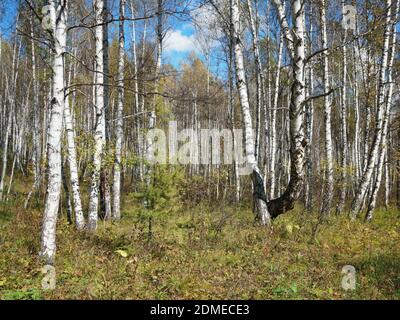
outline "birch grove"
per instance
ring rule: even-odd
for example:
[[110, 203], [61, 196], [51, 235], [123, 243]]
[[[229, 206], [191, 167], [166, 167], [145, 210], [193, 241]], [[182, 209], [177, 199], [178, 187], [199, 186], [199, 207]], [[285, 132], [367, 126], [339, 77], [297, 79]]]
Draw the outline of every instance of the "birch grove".
[[[17, 5], [13, 28], [0, 34], [0, 203], [22, 203], [24, 212], [42, 212], [41, 256], [46, 264], [55, 264], [57, 221], [65, 219], [81, 233], [96, 234], [110, 226], [126, 224], [132, 216], [147, 223], [145, 233], [149, 243], [154, 236], [154, 221], [182, 207], [190, 211], [197, 206], [250, 208], [254, 213], [256, 224], [271, 229], [282, 214], [302, 215], [306, 221], [318, 221], [318, 225], [336, 219], [334, 212], [349, 219], [373, 223], [379, 209], [398, 209], [400, 201], [399, 155], [399, 0], [382, 0], [371, 6], [368, 1], [252, 0], [179, 1], [169, 0], [98, 0], [82, 1], [50, 0], [46, 6], [36, 1], [23, 1]], [[356, 17], [350, 17], [352, 7]]]

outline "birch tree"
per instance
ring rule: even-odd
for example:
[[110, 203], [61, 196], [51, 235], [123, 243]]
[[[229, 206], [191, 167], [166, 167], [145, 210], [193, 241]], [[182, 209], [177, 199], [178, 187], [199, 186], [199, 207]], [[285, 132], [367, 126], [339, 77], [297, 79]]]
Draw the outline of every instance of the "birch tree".
[[123, 84], [125, 67], [124, 56], [125, 37], [124, 32], [124, 26], [125, 10], [126, 0], [120, 0], [119, 25], [119, 48], [118, 71], [118, 101], [116, 121], [116, 134], [115, 157], [114, 169], [113, 198], [113, 220], [119, 220], [121, 215], [120, 210], [121, 177], [121, 154], [123, 135], [123, 117], [124, 95], [124, 89]]
[[[341, 154], [340, 167], [341, 171], [339, 199], [336, 209], [336, 213], [338, 214], [342, 213], [345, 204], [347, 187], [347, 180], [346, 182], [347, 174], [347, 151], [348, 147], [347, 130], [347, 47], [346, 43], [347, 39], [347, 28], [344, 31], [344, 39], [342, 47], [343, 60], [342, 79], [342, 90], [340, 107], [341, 133]], [[342, 0], [342, 10], [344, 15], [345, 6], [345, 2], [346, 1]]]
[[273, 108], [271, 114], [271, 143], [270, 172], [270, 199], [273, 199], [275, 197], [276, 179], [275, 169], [277, 148], [277, 143], [276, 124], [278, 104], [279, 94], [279, 89], [281, 70], [283, 54], [283, 34], [281, 31], [280, 37], [278, 53], [278, 57], [277, 68], [275, 78], [274, 95], [273, 104]]
[[266, 203], [266, 195], [263, 177], [259, 169], [255, 156], [255, 145], [249, 101], [247, 91], [247, 85], [245, 76], [242, 46], [240, 35], [240, 17], [238, 0], [230, 0], [230, 8], [231, 24], [233, 40], [235, 64], [237, 87], [239, 92], [239, 96], [245, 132], [245, 141], [246, 163], [252, 171], [253, 191], [253, 198], [256, 217], [262, 225], [267, 226], [271, 225], [271, 220]]
[[66, 51], [66, 43], [67, 31], [66, 27], [67, 7], [67, 0], [50, 0], [50, 16], [52, 28], [53, 39], [53, 61], [52, 65], [53, 77], [53, 96], [51, 100], [50, 122], [48, 130], [47, 159], [48, 159], [47, 172], [48, 178], [41, 239], [41, 246], [40, 255], [48, 265], [54, 263], [56, 247], [56, 226], [60, 200], [60, 196], [62, 180], [61, 167], [61, 145], [62, 129], [64, 106], [64, 55]]
[[[325, 176], [324, 195], [322, 205], [321, 214], [324, 215], [328, 214], [330, 209], [333, 196], [334, 181], [333, 176], [333, 154], [332, 145], [331, 112], [331, 98], [328, 94], [330, 87], [329, 60], [328, 50], [324, 50], [322, 54], [323, 56], [323, 75], [324, 91], [325, 95], [324, 100], [324, 123], [325, 141], [326, 167]], [[326, 0], [321, 0], [320, 14], [321, 18], [321, 40], [322, 48], [324, 49], [328, 47], [327, 38], [326, 13]]]
[[382, 59], [380, 67], [378, 90], [377, 107], [373, 142], [369, 154], [367, 164], [362, 176], [351, 206], [351, 215], [352, 219], [356, 218], [362, 208], [362, 204], [366, 195], [367, 190], [371, 184], [371, 179], [374, 168], [378, 160], [378, 152], [382, 137], [383, 122], [385, 107], [385, 91], [387, 84], [387, 71], [390, 41], [390, 37], [392, 30], [393, 21], [392, 12], [392, 0], [386, 0], [386, 19], [384, 33], [382, 52]]
[[[250, 28], [252, 36], [253, 50], [254, 58], [256, 66], [256, 79], [257, 95], [256, 118], [256, 144], [255, 148], [256, 156], [257, 161], [259, 157], [260, 143], [260, 125], [261, 109], [266, 110], [265, 101], [265, 82], [263, 72], [263, 67], [261, 62], [259, 44], [259, 39], [257, 27], [256, 25], [257, 15], [254, 17], [251, 0], [247, 0], [247, 5], [249, 16]], [[264, 115], [267, 117], [267, 114]]]
[[[396, 49], [397, 39], [395, 29], [395, 23], [393, 22], [391, 26], [391, 40], [389, 56], [387, 76], [388, 88], [386, 94], [386, 98], [381, 135], [381, 141], [376, 168], [377, 171], [375, 180], [372, 185], [371, 194], [368, 203], [367, 214], [366, 212], [365, 219], [367, 221], [371, 221], [373, 217], [373, 210], [375, 209], [378, 192], [381, 185], [384, 163], [386, 156], [387, 158], [388, 142], [388, 131], [390, 118], [390, 114], [392, 105], [392, 98], [394, 86], [393, 77], [393, 66], [394, 58], [396, 53]], [[400, 0], [396, 0], [396, 5], [393, 16], [394, 21], [397, 21], [398, 15], [399, 10]], [[387, 184], [386, 187], [387, 190]]]
[[304, 1], [298, 0], [292, 2], [293, 29], [289, 29], [289, 25], [286, 19], [284, 7], [282, 1], [278, 0], [273, 0], [279, 14], [281, 27], [285, 34], [286, 44], [292, 57], [293, 79], [293, 83], [291, 89], [291, 96], [289, 112], [290, 122], [290, 179], [287, 188], [281, 196], [268, 202], [268, 209], [272, 217], [276, 217], [281, 214], [294, 208], [294, 202], [298, 199], [304, 177], [304, 163], [305, 147], [307, 144], [304, 133], [304, 105], [306, 101], [305, 94], [305, 79], [304, 75], [305, 63], [305, 42], [304, 35], [305, 30]]
[[[68, 160], [70, 172], [70, 177], [72, 192], [73, 203], [75, 216], [75, 223], [78, 230], [83, 230], [85, 227], [85, 221], [83, 213], [81, 198], [80, 193], [80, 186], [78, 172], [77, 160], [75, 138], [75, 132], [71, 112], [69, 100], [69, 96], [66, 96], [64, 103], [64, 119], [65, 127], [67, 138]], [[69, 77], [71, 78], [71, 72]], [[70, 78], [69, 84], [71, 82]]]
[[95, 20], [96, 24], [95, 29], [95, 106], [96, 116], [94, 134], [93, 173], [92, 171], [89, 203], [88, 230], [93, 231], [97, 228], [98, 215], [99, 193], [100, 171], [101, 171], [102, 159], [105, 143], [105, 127], [104, 92], [104, 61], [103, 56], [104, 44], [103, 40], [104, 6], [104, 0], [94, 0], [94, 4]]

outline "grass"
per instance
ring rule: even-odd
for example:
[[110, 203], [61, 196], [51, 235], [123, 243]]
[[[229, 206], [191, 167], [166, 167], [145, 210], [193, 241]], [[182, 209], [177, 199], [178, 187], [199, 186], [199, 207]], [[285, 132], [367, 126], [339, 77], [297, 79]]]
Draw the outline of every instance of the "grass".
[[[101, 222], [97, 234], [91, 236], [79, 233], [61, 217], [58, 224], [56, 269], [57, 275], [57, 285], [54, 291], [43, 291], [41, 285], [43, 276], [37, 256], [40, 244], [41, 207], [22, 210], [19, 203], [0, 204], [0, 299], [400, 299], [400, 227], [399, 212], [394, 210], [378, 210], [372, 223], [351, 222], [345, 217], [332, 217], [319, 228], [315, 240], [311, 235], [317, 217], [298, 208], [276, 220], [272, 232], [254, 225], [251, 211], [247, 208], [234, 207], [214, 208], [200, 206], [167, 215], [157, 215], [152, 222], [152, 234], [148, 233], [148, 220], [142, 218], [137, 208], [132, 206], [124, 212], [122, 221], [118, 223]], [[348, 263], [356, 268], [357, 285], [355, 291], [344, 291], [341, 287], [341, 268]]]

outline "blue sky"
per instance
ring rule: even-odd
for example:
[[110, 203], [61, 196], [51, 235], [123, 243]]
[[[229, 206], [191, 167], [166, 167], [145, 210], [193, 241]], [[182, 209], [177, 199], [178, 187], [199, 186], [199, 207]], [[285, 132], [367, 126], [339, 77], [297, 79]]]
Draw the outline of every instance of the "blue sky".
[[[181, 63], [185, 61], [188, 56], [191, 52], [195, 52], [203, 61], [205, 60], [196, 37], [196, 30], [190, 19], [182, 20], [170, 15], [166, 24], [168, 30], [164, 42], [163, 62], [173, 65], [176, 69], [180, 69]], [[15, 27], [17, 7], [17, 1], [13, 0], [0, 1], [1, 5], [0, 29], [2, 37], [7, 38], [15, 31]], [[219, 61], [216, 57], [218, 51], [212, 39], [207, 39], [208, 42], [213, 42], [211, 53], [211, 69], [215, 74], [221, 69]], [[118, 14], [118, 1], [110, 1], [110, 9], [116, 17]], [[130, 44], [131, 38], [131, 25], [127, 21], [126, 26], [127, 48]], [[137, 34], [137, 40], [140, 39], [143, 22], [136, 22]], [[154, 37], [154, 23], [150, 22], [148, 29], [148, 37]], [[110, 29], [110, 37], [117, 34], [118, 23], [114, 23]], [[209, 13], [205, 12], [202, 17], [206, 22], [209, 17]], [[126, 13], [129, 17], [131, 11], [127, 7]]]
[[12, 1], [8, 0], [6, 1], [0, 2], [0, 30], [2, 37], [8, 38], [9, 34], [15, 30], [15, 25], [17, 6], [17, 1]]
[[185, 59], [190, 52], [195, 52], [200, 55], [200, 53], [196, 45], [195, 32], [194, 28], [188, 23], [177, 23], [167, 33], [165, 37], [164, 60], [165, 63], [170, 63], [176, 68], [178, 68], [180, 63]]

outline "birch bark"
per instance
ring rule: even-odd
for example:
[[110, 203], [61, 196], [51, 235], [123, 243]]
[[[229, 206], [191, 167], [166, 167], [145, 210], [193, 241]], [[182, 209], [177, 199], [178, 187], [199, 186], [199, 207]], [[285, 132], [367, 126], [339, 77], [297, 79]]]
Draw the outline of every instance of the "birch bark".
[[95, 109], [96, 115], [94, 133], [94, 143], [93, 166], [91, 181], [89, 204], [88, 230], [93, 231], [97, 230], [99, 195], [99, 190], [100, 174], [102, 162], [103, 151], [105, 143], [105, 121], [104, 98], [104, 78], [103, 39], [103, 29], [104, 17], [103, 13], [104, 7], [104, 0], [94, 0], [94, 9], [96, 18], [95, 37], [95, 48], [96, 52], [95, 61]]
[[[391, 31], [392, 39], [390, 49], [387, 76], [388, 86], [384, 116], [382, 127], [381, 136], [381, 141], [380, 152], [378, 156], [378, 162], [376, 168], [376, 177], [372, 187], [371, 195], [369, 200], [367, 212], [365, 218], [366, 221], [371, 221], [373, 217], [373, 212], [376, 206], [377, 197], [378, 193], [381, 183], [385, 158], [387, 157], [388, 143], [388, 132], [389, 126], [390, 114], [392, 103], [392, 98], [394, 86], [393, 77], [393, 66], [394, 58], [396, 51], [396, 33], [394, 28], [395, 24], [393, 21]], [[397, 0], [394, 15], [396, 22], [398, 15], [400, 0]]]
[[283, 33], [281, 33], [280, 38], [278, 54], [278, 58], [274, 90], [273, 109], [271, 113], [271, 148], [270, 171], [270, 199], [274, 199], [276, 192], [276, 181], [275, 183], [276, 177], [275, 170], [276, 158], [277, 146], [276, 123], [277, 113], [279, 94], [279, 88], [281, 71], [283, 52]]
[[117, 112], [116, 121], [117, 119], [116, 128], [116, 135], [115, 158], [114, 168], [113, 199], [113, 220], [119, 220], [121, 216], [120, 209], [121, 176], [121, 154], [123, 138], [123, 117], [124, 95], [124, 89], [123, 84], [125, 67], [124, 60], [124, 48], [125, 44], [124, 25], [125, 10], [126, 0], [120, 0], [120, 9], [119, 36], [119, 49], [118, 72], [118, 101]]
[[[274, 218], [281, 214], [294, 208], [294, 202], [298, 199], [304, 177], [304, 162], [305, 148], [308, 142], [305, 138], [303, 121], [304, 117], [305, 87], [305, 79], [304, 75], [305, 63], [305, 48], [304, 33], [305, 29], [304, 6], [304, 0], [297, 0], [292, 2], [292, 11], [294, 22], [294, 27], [292, 31], [292, 36], [289, 36], [290, 32], [286, 31], [286, 39], [288, 48], [293, 47], [292, 58], [292, 65], [294, 77], [291, 89], [290, 106], [289, 110], [290, 124], [290, 180], [284, 193], [279, 197], [268, 202], [268, 209], [272, 217]], [[282, 3], [278, 0], [273, 0], [279, 12], [284, 11]], [[285, 19], [281, 19], [282, 28], [286, 30], [287, 22], [284, 22]], [[290, 42], [290, 38], [294, 40], [291, 46]]]
[[[324, 195], [321, 213], [323, 215], [327, 215], [331, 208], [331, 204], [333, 196], [334, 181], [333, 180], [333, 160], [331, 118], [331, 97], [327, 94], [330, 89], [329, 58], [328, 49], [323, 52], [323, 75], [324, 91], [325, 95], [324, 100], [324, 119], [325, 143], [326, 163]], [[326, 11], [326, 0], [321, 0], [321, 32], [322, 48], [327, 48], [328, 45], [327, 40]]]
[[48, 178], [41, 239], [41, 246], [40, 255], [48, 265], [54, 263], [56, 247], [56, 226], [59, 207], [62, 180], [61, 169], [61, 142], [63, 121], [64, 103], [64, 56], [66, 49], [66, 32], [67, 0], [50, 0], [50, 16], [53, 28], [53, 42], [54, 46], [53, 64], [52, 68], [53, 70], [53, 96], [51, 100], [50, 122], [48, 130], [47, 151], [48, 164], [47, 169]]
[[361, 210], [362, 204], [367, 190], [371, 184], [371, 179], [374, 167], [378, 160], [378, 152], [382, 137], [383, 124], [383, 120], [385, 108], [385, 90], [387, 82], [387, 77], [386, 75], [387, 71], [389, 50], [390, 38], [393, 23], [392, 12], [392, 0], [386, 0], [386, 19], [384, 37], [384, 41], [382, 51], [382, 60], [380, 68], [377, 108], [373, 141], [369, 154], [367, 164], [362, 176], [351, 206], [351, 218], [355, 219]]
[[[347, 142], [347, 81], [347, 47], [346, 43], [347, 39], [347, 28], [344, 32], [344, 42], [342, 46], [343, 61], [342, 80], [341, 114], [340, 116], [341, 124], [341, 146], [342, 150], [341, 154], [340, 167], [341, 171], [340, 186], [339, 190], [340, 190], [339, 200], [336, 209], [336, 214], [341, 214], [344, 208], [346, 198], [347, 188], [347, 151], [348, 147]], [[344, 13], [345, 2], [346, 1], [342, 0], [342, 10]]]
[[[83, 213], [81, 198], [80, 193], [80, 187], [78, 171], [76, 151], [74, 125], [72, 119], [70, 105], [69, 101], [69, 97], [67, 96], [64, 102], [64, 120], [67, 139], [68, 156], [67, 159], [69, 164], [73, 203], [75, 216], [75, 222], [77, 230], [83, 230], [85, 227], [85, 221]], [[69, 83], [70, 85], [71, 80], [70, 78]]]
[[247, 91], [247, 85], [245, 77], [243, 52], [242, 50], [240, 36], [240, 18], [238, 0], [230, 0], [231, 18], [231, 25], [233, 37], [234, 55], [235, 59], [236, 79], [242, 113], [243, 121], [245, 128], [245, 140], [246, 160], [247, 164], [252, 171], [253, 191], [253, 198], [256, 217], [263, 226], [270, 226], [271, 222], [270, 215], [266, 203], [266, 196], [263, 177], [259, 169], [255, 156], [255, 145], [250, 108]]

